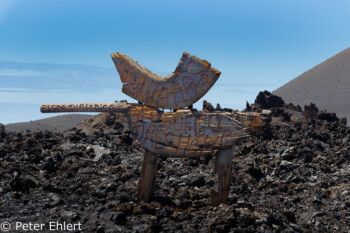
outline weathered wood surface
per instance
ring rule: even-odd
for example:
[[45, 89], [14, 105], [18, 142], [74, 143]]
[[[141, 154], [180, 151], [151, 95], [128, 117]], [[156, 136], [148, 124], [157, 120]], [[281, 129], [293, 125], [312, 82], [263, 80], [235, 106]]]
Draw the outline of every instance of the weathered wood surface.
[[138, 198], [139, 201], [144, 200], [142, 201], [149, 202], [150, 202], [153, 196], [154, 191], [155, 187], [156, 174], [157, 170], [157, 165], [158, 155], [154, 153], [147, 150], [145, 150], [143, 163], [142, 165], [139, 183]]
[[41, 106], [41, 112], [70, 112], [74, 111], [97, 112], [125, 112], [129, 121], [130, 130], [136, 135], [136, 139], [141, 143], [144, 148], [154, 153], [170, 157], [197, 157], [202, 155], [213, 154], [219, 150], [225, 148], [230, 148], [239, 140], [249, 137], [249, 133], [253, 130], [263, 127], [268, 124], [270, 118], [269, 114], [249, 113], [241, 113], [237, 111], [229, 112], [222, 112], [206, 113], [201, 111], [185, 110], [179, 110], [176, 112], [162, 112], [155, 108], [137, 104], [128, 104], [124, 102], [117, 103], [59, 104], [49, 104]]
[[125, 102], [105, 102], [101, 103], [71, 103], [65, 104], [67, 103], [59, 104], [45, 104], [41, 105], [40, 110], [43, 113], [67, 112], [126, 112], [128, 109], [130, 105]]
[[129, 96], [148, 106], [165, 109], [178, 109], [189, 106], [198, 101], [212, 87], [219, 77], [221, 72], [211, 67], [210, 63], [184, 52], [178, 65], [173, 73], [167, 76], [160, 76], [153, 73], [141, 65], [133, 59], [121, 53], [116, 53], [111, 55], [122, 82], [124, 83], [122, 91]]
[[222, 203], [227, 203], [229, 192], [231, 182], [232, 170], [232, 164], [233, 148], [231, 147], [229, 148], [220, 150], [216, 157], [216, 164], [215, 169], [218, 176], [218, 192], [212, 191], [211, 195], [212, 201], [213, 206], [217, 206]]
[[266, 126], [269, 122], [270, 118], [269, 114], [231, 112], [223, 112], [207, 113], [188, 110], [180, 110], [176, 112], [161, 112], [156, 109], [140, 105], [135, 105], [130, 108], [130, 129], [135, 134], [137, 139], [146, 149], [159, 154], [170, 157], [197, 157], [203, 155], [216, 153], [220, 149], [232, 147], [238, 141], [248, 137], [251, 130], [257, 129]]

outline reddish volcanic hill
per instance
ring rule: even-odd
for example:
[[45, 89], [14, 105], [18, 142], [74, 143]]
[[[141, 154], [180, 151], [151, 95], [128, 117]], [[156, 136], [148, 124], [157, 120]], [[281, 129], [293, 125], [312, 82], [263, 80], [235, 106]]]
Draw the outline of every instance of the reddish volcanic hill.
[[273, 94], [277, 95], [283, 98], [286, 103], [294, 103], [292, 104], [303, 106], [311, 102], [316, 104], [319, 110], [326, 110], [329, 112], [335, 112], [340, 117], [346, 117], [350, 121], [350, 48], [348, 48], [341, 52], [321, 63], [274, 91]]

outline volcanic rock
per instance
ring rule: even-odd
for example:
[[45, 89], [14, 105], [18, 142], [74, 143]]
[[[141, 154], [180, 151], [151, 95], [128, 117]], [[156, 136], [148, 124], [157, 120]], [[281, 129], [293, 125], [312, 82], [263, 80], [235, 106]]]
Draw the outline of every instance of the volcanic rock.
[[0, 123], [0, 139], [5, 137], [6, 135], [6, 133], [4, 125]]
[[265, 92], [259, 92], [258, 96], [256, 97], [255, 104], [263, 109], [268, 109], [282, 107], [284, 106], [284, 102], [282, 98], [278, 96], [274, 95], [267, 91], [263, 91]]
[[304, 108], [304, 117], [305, 115], [306, 119], [311, 120], [316, 120], [317, 118], [318, 113], [319, 111], [315, 104], [313, 103], [308, 104], [310, 105], [305, 105]]
[[[153, 201], [149, 203], [137, 202], [138, 183], [143, 156], [143, 152], [138, 143], [124, 125], [122, 117], [101, 114], [64, 133], [40, 132], [15, 133], [10, 131], [5, 133], [0, 142], [0, 222], [7, 221], [14, 225], [16, 221], [45, 223], [53, 221], [72, 223], [82, 222], [82, 232], [261, 232], [347, 232], [349, 225], [350, 187], [350, 130], [335, 114], [320, 112], [311, 120], [305, 117], [305, 112], [283, 104], [283, 106], [270, 108], [275, 117], [270, 127], [254, 134], [236, 145], [233, 157], [232, 178], [228, 203], [214, 208], [211, 203], [211, 191], [217, 188], [217, 175], [214, 171], [215, 165], [215, 156], [196, 159], [160, 158], [157, 165], [157, 172], [155, 194]], [[265, 93], [264, 98], [269, 104], [272, 96]], [[284, 113], [290, 117], [290, 121], [282, 121]], [[252, 103], [252, 110], [262, 107]], [[116, 127], [116, 123], [120, 123], [124, 127]]]
[[208, 102], [205, 100], [203, 100], [203, 110], [204, 112], [208, 112], [211, 113], [215, 111], [215, 110], [212, 104]]

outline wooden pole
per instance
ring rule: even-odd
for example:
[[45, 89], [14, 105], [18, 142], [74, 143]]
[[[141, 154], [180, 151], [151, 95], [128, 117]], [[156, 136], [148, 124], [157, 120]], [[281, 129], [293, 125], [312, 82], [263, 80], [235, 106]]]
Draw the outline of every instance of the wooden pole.
[[93, 103], [72, 103], [50, 104], [45, 104], [41, 105], [40, 110], [43, 113], [68, 112], [111, 112], [109, 113], [116, 112], [125, 113], [128, 109], [131, 106], [126, 102], [95, 102]]
[[229, 190], [231, 182], [232, 168], [232, 163], [233, 147], [229, 148], [220, 150], [216, 158], [216, 164], [215, 169], [218, 175], [218, 192], [212, 191], [211, 195], [212, 197], [212, 202], [213, 206], [217, 206], [221, 204], [222, 203], [227, 203], [228, 199]]
[[139, 183], [138, 197], [138, 201], [142, 200], [146, 202], [150, 202], [152, 199], [154, 191], [155, 185], [155, 180], [156, 176], [157, 166], [158, 155], [148, 150], [145, 150], [144, 154], [144, 158], [141, 170], [140, 178]]

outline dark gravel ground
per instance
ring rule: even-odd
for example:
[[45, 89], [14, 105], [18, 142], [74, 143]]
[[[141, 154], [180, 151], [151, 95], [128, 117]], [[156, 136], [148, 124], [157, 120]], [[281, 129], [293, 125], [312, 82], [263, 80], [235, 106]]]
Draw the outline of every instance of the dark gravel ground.
[[96, 130], [89, 135], [75, 128], [64, 133], [40, 132], [15, 133], [6, 131], [0, 127], [0, 222], [47, 223], [53, 221], [82, 224], [82, 230], [73, 232], [232, 232], [350, 232], [350, 130], [345, 123], [329, 114], [318, 113], [318, 120], [293, 120], [284, 108], [274, 108], [275, 120], [270, 128], [256, 134], [236, 147], [234, 158], [231, 189], [228, 203], [215, 208], [211, 206], [210, 193], [217, 183], [214, 171], [214, 158], [207, 157], [196, 159], [171, 159], [161, 158], [158, 164], [157, 182], [154, 201], [150, 203], [137, 203], [136, 199], [142, 158], [142, 150], [139, 145], [120, 123], [107, 122], [109, 126], [116, 129], [107, 134], [102, 130]]

